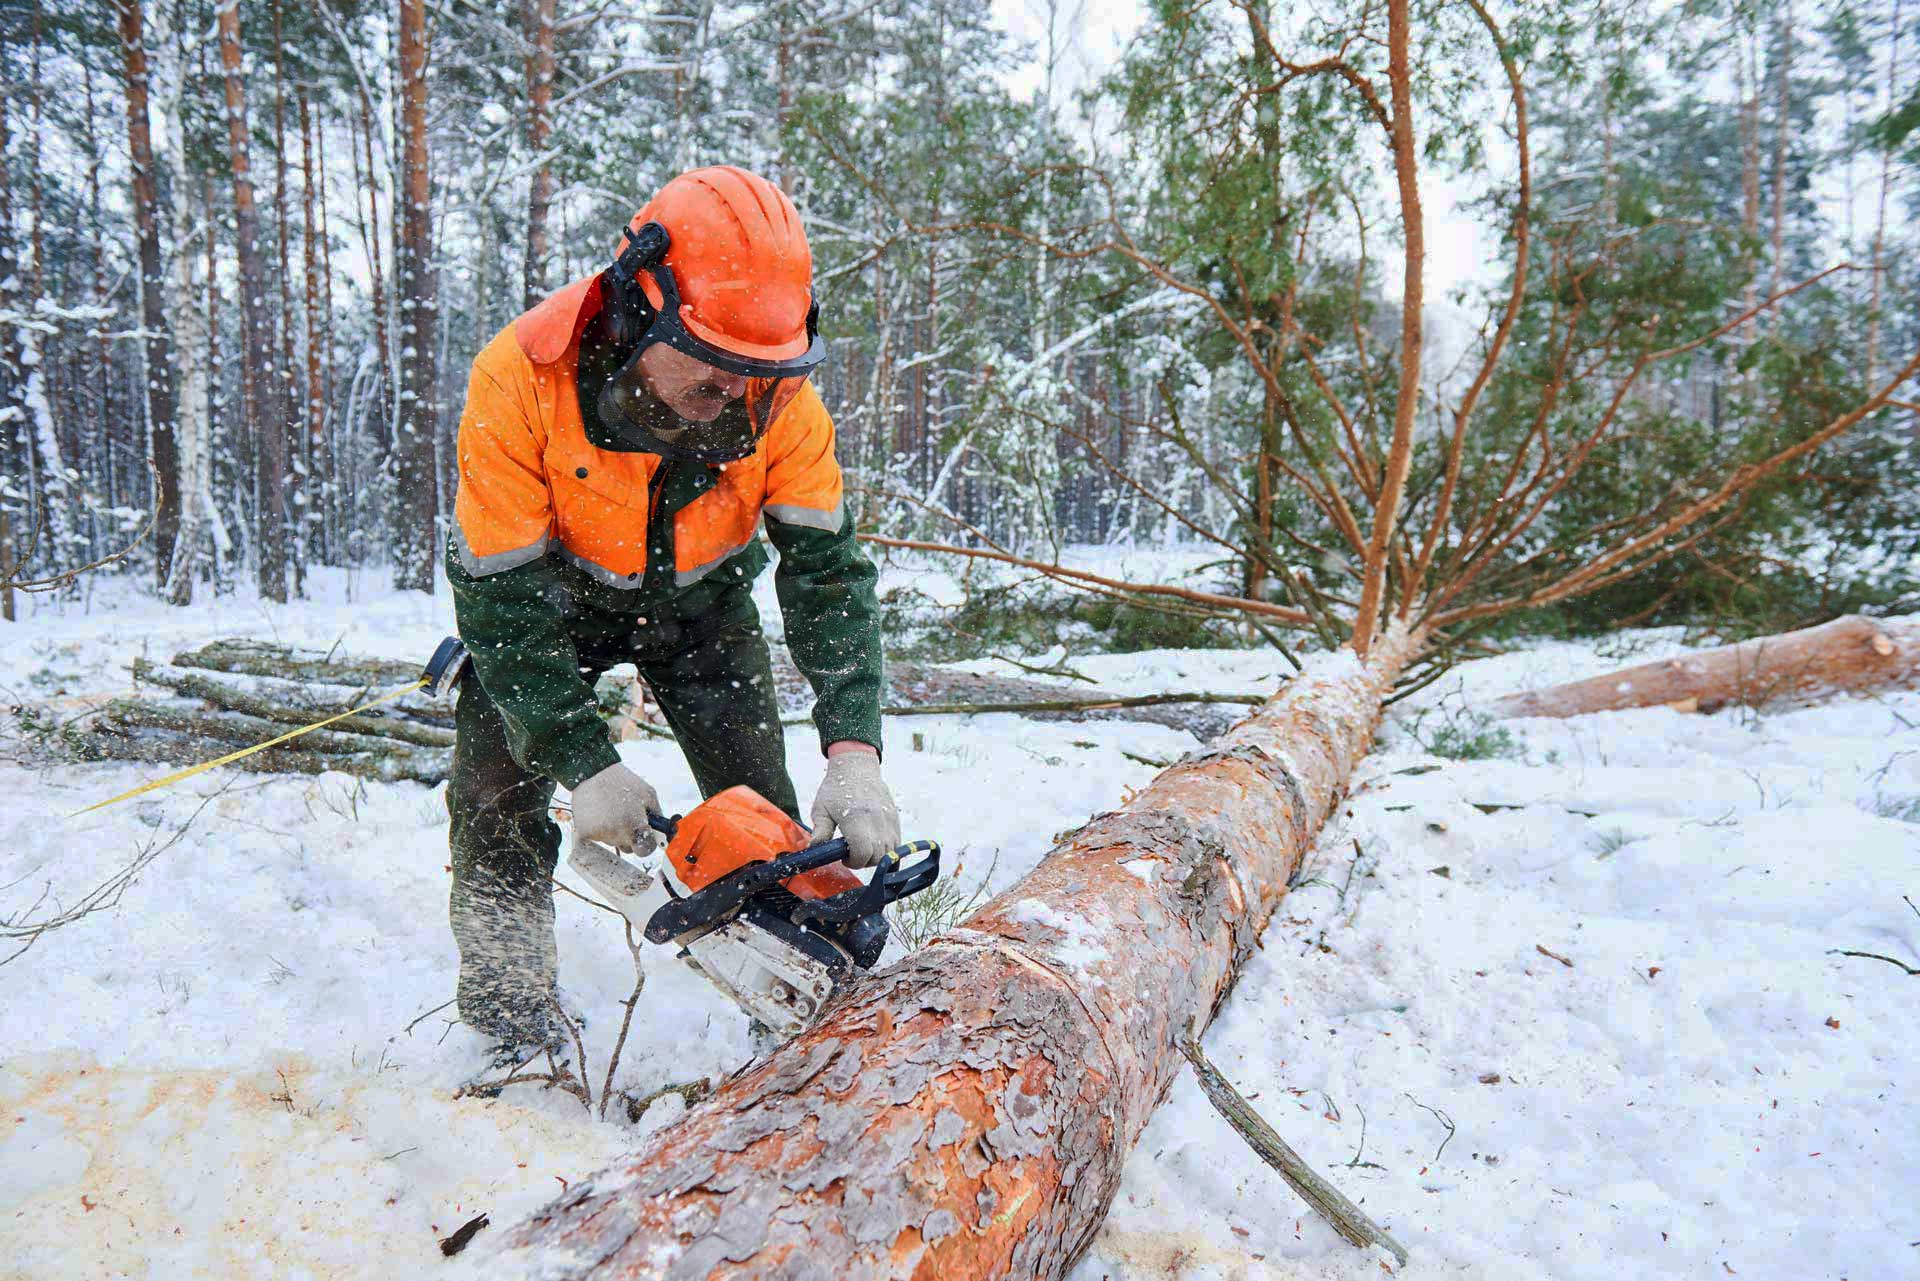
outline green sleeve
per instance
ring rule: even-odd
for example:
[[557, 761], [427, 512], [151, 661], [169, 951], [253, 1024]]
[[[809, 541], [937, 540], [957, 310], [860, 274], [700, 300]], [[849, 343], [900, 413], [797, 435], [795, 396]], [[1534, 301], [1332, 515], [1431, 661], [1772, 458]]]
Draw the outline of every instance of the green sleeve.
[[597, 713], [594, 691], [580, 673], [576, 647], [556, 600], [562, 590], [545, 558], [481, 577], [470, 575], [451, 548], [446, 559], [460, 637], [469, 652], [472, 672], [501, 711], [512, 756], [522, 768], [553, 779], [570, 789], [619, 760], [609, 731]]
[[796, 666], [808, 680], [816, 696], [813, 714], [823, 750], [834, 741], [857, 740], [881, 749], [881, 694], [884, 687], [876, 570], [858, 546], [850, 511], [835, 532], [785, 522], [770, 515], [765, 523], [769, 538], [780, 555], [774, 581], [784, 620], [786, 640]]

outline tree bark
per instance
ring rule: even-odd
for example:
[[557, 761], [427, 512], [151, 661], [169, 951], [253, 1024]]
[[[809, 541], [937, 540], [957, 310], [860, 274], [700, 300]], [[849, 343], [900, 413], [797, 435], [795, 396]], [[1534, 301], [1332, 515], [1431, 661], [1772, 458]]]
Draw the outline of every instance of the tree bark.
[[166, 303], [173, 322], [173, 346], [180, 375], [175, 419], [180, 525], [165, 580], [167, 599], [176, 606], [190, 605], [199, 561], [220, 520], [210, 500], [208, 407], [212, 353], [211, 310], [202, 310], [209, 292], [201, 288], [200, 271], [212, 243], [213, 229], [209, 220], [196, 228], [207, 244], [195, 247], [197, 207], [206, 203], [195, 196], [205, 179], [191, 171], [184, 124], [186, 65], [178, 28], [157, 35], [156, 47], [172, 51], [164, 62], [160, 108], [165, 151], [172, 181], [171, 220], [174, 253], [166, 284]]
[[327, 550], [325, 514], [329, 474], [324, 466], [325, 430], [325, 397], [320, 329], [319, 232], [315, 214], [315, 170], [313, 152], [313, 126], [307, 87], [298, 89], [298, 114], [301, 137], [303, 223], [303, 282], [306, 412], [305, 416], [306, 502], [300, 513], [310, 546], [306, 555], [323, 563]]
[[175, 383], [167, 318], [158, 229], [158, 204], [149, 115], [149, 76], [140, 0], [119, 0], [121, 37], [125, 62], [128, 133], [139, 264], [139, 291], [144, 335], [142, 375], [146, 394], [150, 457], [155, 473], [154, 522], [156, 584], [164, 588], [171, 567], [180, 524], [179, 458], [174, 419]]
[[527, 35], [531, 48], [525, 67], [528, 106], [526, 143], [536, 166], [530, 179], [526, 252], [523, 281], [523, 302], [525, 307], [532, 308], [545, 296], [546, 268], [549, 249], [548, 217], [553, 187], [552, 166], [542, 158], [551, 132], [552, 83], [555, 71], [555, 23], [557, 0], [527, 0]]
[[[1411, 84], [1409, 0], [1388, 0], [1389, 74], [1392, 105], [1390, 132], [1403, 234], [1403, 288], [1399, 374], [1392, 440], [1383, 468], [1353, 632], [1354, 648], [1365, 656], [1385, 602], [1388, 557], [1412, 460], [1412, 438], [1419, 403], [1423, 342], [1424, 230], [1422, 206], [1418, 184], [1418, 155], [1413, 123], [1414, 99]], [[1399, 585], [1402, 592], [1414, 590], [1410, 582]]]
[[1679, 710], [1708, 712], [1734, 704], [1757, 707], [1775, 703], [1809, 702], [1840, 693], [1920, 687], [1920, 621], [1872, 619], [1853, 614], [1815, 627], [1680, 656], [1546, 689], [1506, 695], [1490, 708], [1498, 716], [1564, 717], [1631, 708], [1671, 706]]
[[[1881, 343], [1883, 286], [1886, 274], [1885, 248], [1888, 205], [1895, 162], [1894, 149], [1882, 143], [1874, 234], [1870, 267], [1870, 292], [1864, 362], [1864, 383], [1871, 387], [1877, 378]], [[1903, 9], [1902, 0], [1895, 0], [1891, 18], [1886, 82], [1886, 111], [1892, 112], [1899, 103], [1897, 86], [1900, 62]], [[1920, 439], [1920, 425], [1916, 426], [1916, 437]]]
[[[1768, 296], [1774, 296], [1786, 279], [1784, 238], [1786, 213], [1785, 200], [1791, 116], [1791, 72], [1794, 47], [1793, 12], [1791, 0], [1787, 0], [1781, 11], [1776, 89], [1775, 128], [1771, 203], [1771, 228], [1770, 239], [1771, 261]], [[1776, 312], [1768, 318], [1769, 333], [1779, 318]]]
[[[24, 400], [24, 376], [18, 360], [20, 354], [13, 325], [0, 325], [0, 465], [9, 476], [19, 476], [28, 470], [28, 448], [26, 444], [27, 409]], [[18, 307], [19, 263], [13, 226], [10, 166], [0, 161], [0, 310]], [[0, 498], [0, 615], [12, 622], [16, 616], [14, 588], [19, 556], [13, 527], [4, 496]], [[0, 94], [0, 158], [7, 156], [10, 139], [10, 103]], [[35, 527], [30, 502], [22, 508], [31, 532]], [[4, 28], [0, 29], [0, 58], [7, 52]]]
[[1185, 1062], [1175, 1040], [1210, 1021], [1368, 746], [1385, 691], [1425, 639], [1392, 622], [1362, 661], [1345, 649], [1308, 671], [1209, 751], [1172, 766], [1126, 805], [1069, 835], [1021, 882], [925, 949], [858, 983], [821, 1023], [738, 1077], [619, 1166], [573, 1186], [503, 1238], [486, 1272], [491, 1277], [775, 1277], [892, 1278], [1061, 1277], [1090, 1243], [1116, 1191], [1128, 1151]]
[[272, 8], [273, 32], [273, 115], [275, 244], [277, 256], [279, 358], [278, 403], [285, 413], [289, 463], [283, 487], [286, 516], [287, 552], [294, 594], [305, 597], [310, 475], [295, 349], [287, 194], [288, 172], [285, 126], [285, 97], [283, 12], [281, 0], [274, 0]]
[[[222, 709], [281, 724], [306, 725], [335, 714], [340, 709], [324, 710], [284, 701], [276, 701], [262, 692], [264, 686], [247, 689], [200, 673], [177, 670], [137, 658], [131, 666], [135, 681], [159, 685], [183, 696], [199, 699]], [[340, 732], [392, 739], [417, 746], [449, 749], [454, 746], [455, 732], [445, 727], [414, 722], [402, 714], [385, 715], [378, 711], [369, 714], [349, 716], [334, 723]]]
[[433, 591], [438, 510], [434, 436], [437, 429], [437, 409], [434, 329], [435, 284], [431, 261], [431, 218], [427, 139], [427, 39], [424, 0], [400, 0], [399, 49], [402, 127], [402, 170], [394, 287], [399, 302], [402, 364], [398, 378], [400, 400], [396, 449], [397, 507], [393, 532], [397, 588]]
[[259, 589], [265, 598], [284, 602], [287, 598], [286, 510], [284, 500], [287, 465], [288, 430], [272, 320], [268, 307], [268, 284], [259, 244], [259, 222], [251, 173], [238, 0], [227, 0], [218, 10], [219, 45], [223, 71], [242, 299], [242, 389], [246, 415], [255, 443], [259, 507], [256, 513], [256, 567]]

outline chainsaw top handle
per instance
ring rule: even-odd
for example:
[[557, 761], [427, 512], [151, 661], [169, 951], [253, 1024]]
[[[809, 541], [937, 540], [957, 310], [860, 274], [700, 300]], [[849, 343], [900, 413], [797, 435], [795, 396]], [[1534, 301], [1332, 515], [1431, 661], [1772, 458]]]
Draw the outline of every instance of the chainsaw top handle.
[[[650, 942], [665, 943], [700, 921], [721, 917], [752, 896], [800, 874], [845, 859], [849, 850], [844, 837], [743, 866], [692, 895], [670, 900], [654, 913], [644, 932]], [[794, 923], [844, 924], [879, 912], [893, 902], [931, 886], [939, 875], [940, 847], [936, 841], [918, 840], [897, 847], [883, 856], [866, 885], [821, 900], [800, 900], [793, 914]], [[921, 857], [903, 867], [902, 859], [916, 853]], [[656, 816], [654, 827], [663, 826]]]

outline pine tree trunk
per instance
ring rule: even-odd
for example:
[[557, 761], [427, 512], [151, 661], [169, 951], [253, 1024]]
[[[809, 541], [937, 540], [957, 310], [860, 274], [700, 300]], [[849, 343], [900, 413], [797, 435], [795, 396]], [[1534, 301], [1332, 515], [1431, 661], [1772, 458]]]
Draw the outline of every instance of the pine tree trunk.
[[[1870, 272], [1871, 283], [1868, 311], [1864, 382], [1868, 386], [1876, 385], [1882, 332], [1882, 309], [1886, 262], [1885, 247], [1888, 207], [1896, 158], [1893, 148], [1881, 143], [1881, 164]], [[1903, 12], [1902, 0], [1895, 0], [1892, 12], [1886, 80], [1886, 110], [1890, 112], [1897, 108]], [[1916, 421], [1916, 439], [1920, 439], [1920, 420]]]
[[535, 168], [531, 176], [528, 205], [528, 224], [523, 284], [523, 306], [531, 308], [545, 296], [549, 247], [548, 218], [553, 186], [552, 166], [543, 157], [551, 131], [550, 107], [555, 66], [555, 23], [557, 0], [527, 0], [527, 37], [531, 48], [525, 66], [528, 108], [527, 119], [527, 143]]
[[[1737, 52], [1737, 90], [1740, 101], [1738, 123], [1741, 157], [1742, 210], [1741, 230], [1748, 243], [1758, 236], [1760, 209], [1760, 90], [1753, 51], [1753, 37], [1749, 34], [1744, 34]], [[1758, 273], [1753, 271], [1750, 254], [1747, 258], [1749, 277], [1743, 291], [1742, 312], [1750, 312], [1758, 301]], [[1757, 334], [1757, 321], [1750, 317], [1741, 327], [1742, 347], [1752, 344]]]
[[401, 398], [396, 459], [396, 509], [393, 533], [397, 588], [429, 591], [433, 590], [438, 510], [435, 444], [437, 425], [434, 315], [435, 285], [431, 261], [430, 181], [426, 131], [427, 99], [426, 70], [428, 52], [423, 0], [400, 0], [399, 47], [403, 154], [394, 287], [399, 304], [403, 362], [399, 380]]
[[125, 62], [128, 131], [134, 210], [139, 260], [139, 295], [144, 333], [142, 379], [145, 386], [150, 458], [155, 476], [153, 521], [156, 583], [165, 587], [180, 529], [180, 470], [175, 428], [175, 385], [158, 227], [158, 203], [149, 115], [148, 61], [143, 39], [141, 0], [119, 0], [121, 37]]
[[[1777, 293], [1786, 278], [1784, 239], [1788, 146], [1791, 123], [1791, 72], [1794, 44], [1792, 3], [1788, 0], [1781, 12], [1779, 60], [1776, 86], [1775, 129], [1771, 202], [1771, 228], [1770, 239], [1771, 259], [1768, 297]], [[1770, 317], [1767, 329], [1771, 332], [1774, 318]]]
[[483, 1273], [497, 1278], [736, 1277], [905, 1278], [1062, 1277], [1092, 1240], [1116, 1192], [1128, 1152], [1184, 1063], [1176, 1040], [1204, 1027], [1221, 1005], [1369, 744], [1385, 691], [1422, 644], [1395, 621], [1377, 635], [1366, 661], [1345, 650], [1303, 675], [1209, 750], [1173, 766], [1125, 805], [1064, 838], [1032, 874], [924, 949], [860, 983], [821, 1023], [732, 1081], [617, 1167], [582, 1181], [504, 1236]]
[[255, 445], [257, 508], [255, 515], [256, 568], [259, 591], [274, 602], [287, 600], [286, 510], [284, 500], [287, 466], [288, 431], [273, 323], [268, 307], [268, 283], [259, 240], [260, 230], [251, 171], [238, 0], [229, 0], [218, 8], [220, 55], [223, 69], [241, 292], [242, 342], [241, 362], [243, 407]]

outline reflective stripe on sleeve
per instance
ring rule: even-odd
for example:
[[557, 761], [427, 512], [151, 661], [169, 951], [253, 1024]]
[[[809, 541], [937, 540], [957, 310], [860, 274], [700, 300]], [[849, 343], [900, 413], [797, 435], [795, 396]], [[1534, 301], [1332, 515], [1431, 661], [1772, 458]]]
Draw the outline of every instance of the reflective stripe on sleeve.
[[803, 505], [782, 503], [765, 505], [762, 513], [785, 524], [804, 527], [835, 533], [841, 529], [844, 518], [844, 500], [830, 510], [825, 511]]
[[456, 525], [454, 532], [456, 552], [463, 568], [470, 576], [478, 578], [505, 571], [533, 561], [546, 553], [552, 541], [545, 533], [527, 546], [481, 556], [474, 552], [463, 530]]

